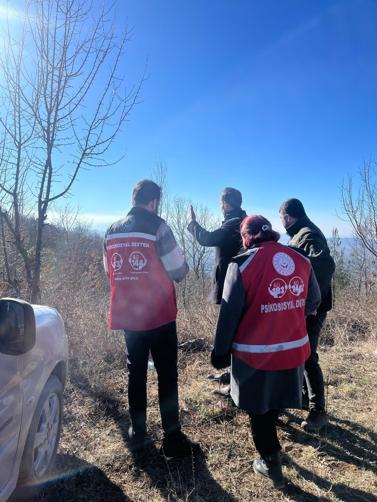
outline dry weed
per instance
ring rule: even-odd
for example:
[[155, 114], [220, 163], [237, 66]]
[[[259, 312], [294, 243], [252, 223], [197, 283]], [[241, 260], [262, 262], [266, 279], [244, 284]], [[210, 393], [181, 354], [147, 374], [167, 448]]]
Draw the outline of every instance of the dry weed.
[[177, 462], [167, 462], [158, 452], [162, 433], [158, 406], [156, 373], [153, 369], [149, 372], [148, 395], [148, 427], [155, 444], [146, 458], [135, 460], [127, 449], [127, 431], [129, 423], [127, 409], [127, 381], [122, 333], [111, 333], [107, 327], [108, 292], [107, 283], [98, 260], [94, 257], [86, 264], [87, 270], [71, 288], [76, 273], [60, 274], [61, 282], [46, 289], [45, 302], [58, 307], [65, 321], [70, 341], [71, 363], [70, 382], [67, 388], [64, 427], [55, 479], [34, 497], [39, 500], [142, 501], [257, 501], [374, 500], [377, 493], [377, 457], [375, 447], [377, 435], [377, 381], [376, 306], [372, 299], [359, 304], [349, 295], [337, 300], [335, 308], [329, 316], [320, 355], [327, 385], [330, 426], [320, 435], [305, 433], [299, 426], [305, 412], [297, 411], [283, 413], [279, 433], [285, 452], [284, 472], [289, 482], [285, 492], [274, 491], [267, 482], [253, 474], [252, 461], [256, 453], [251, 440], [247, 415], [229, 405], [219, 408], [219, 398], [212, 395], [217, 386], [206, 378], [213, 370], [209, 364], [209, 348], [215, 330], [218, 308], [207, 304], [204, 285], [199, 296], [194, 295], [195, 284], [181, 285], [178, 293], [179, 304], [178, 331], [181, 342], [202, 339], [206, 342], [199, 351], [180, 350], [179, 374], [181, 417], [184, 430], [189, 437], [200, 444], [202, 454]]

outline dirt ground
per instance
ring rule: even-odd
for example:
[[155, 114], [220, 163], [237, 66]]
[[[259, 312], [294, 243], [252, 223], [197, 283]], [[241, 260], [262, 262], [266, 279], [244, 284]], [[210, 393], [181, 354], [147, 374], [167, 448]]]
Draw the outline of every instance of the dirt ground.
[[342, 347], [322, 348], [320, 354], [325, 377], [330, 424], [320, 435], [305, 432], [299, 427], [305, 411], [291, 410], [281, 415], [279, 434], [284, 450], [284, 473], [287, 479], [287, 487], [282, 491], [274, 490], [269, 481], [255, 475], [251, 464], [256, 454], [252, 442], [247, 416], [226, 403], [219, 407], [219, 398], [212, 394], [218, 385], [207, 380], [208, 374], [213, 372], [208, 362], [208, 352], [180, 353], [180, 393], [181, 415], [184, 432], [201, 447], [192, 457], [178, 461], [168, 461], [159, 454], [161, 431], [156, 392], [156, 376], [154, 370], [149, 371], [149, 431], [156, 443], [148, 455], [134, 459], [127, 447], [128, 422], [126, 389], [127, 385], [126, 372], [121, 364], [114, 364], [111, 370], [101, 373], [93, 384], [85, 375], [85, 369], [73, 363], [71, 367], [71, 380], [66, 390], [64, 427], [55, 471], [43, 486], [33, 490], [22, 489], [16, 497], [38, 501], [186, 501], [318, 501], [377, 501], [377, 358], [377, 343], [365, 342], [360, 346], [355, 344]]

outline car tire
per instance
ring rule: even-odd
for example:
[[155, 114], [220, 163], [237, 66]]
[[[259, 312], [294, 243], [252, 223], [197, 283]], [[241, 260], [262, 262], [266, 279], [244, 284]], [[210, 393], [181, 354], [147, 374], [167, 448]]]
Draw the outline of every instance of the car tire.
[[36, 481], [43, 479], [53, 465], [58, 447], [61, 432], [63, 409], [63, 385], [57, 376], [52, 375], [47, 382], [38, 401], [30, 426], [24, 449], [20, 470], [19, 481], [22, 483]]

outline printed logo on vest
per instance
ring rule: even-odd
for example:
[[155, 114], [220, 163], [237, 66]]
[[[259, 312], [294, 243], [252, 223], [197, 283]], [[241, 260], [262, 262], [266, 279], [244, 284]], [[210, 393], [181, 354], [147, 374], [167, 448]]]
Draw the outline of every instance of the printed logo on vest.
[[140, 271], [144, 269], [147, 263], [147, 261], [146, 257], [142, 253], [138, 251], [135, 251], [130, 254], [128, 261], [134, 271]]
[[288, 276], [293, 274], [295, 270], [295, 264], [292, 258], [286, 253], [282, 252], [278, 252], [273, 256], [272, 263], [275, 270], [280, 274], [284, 276]]
[[110, 260], [112, 268], [113, 268], [114, 272], [116, 272], [120, 270], [123, 264], [123, 259], [120, 254], [116, 253], [113, 253]]
[[303, 279], [299, 276], [295, 276], [290, 280], [289, 285], [289, 289], [293, 295], [298, 296], [299, 296], [303, 293], [305, 288]]
[[284, 296], [288, 289], [288, 286], [284, 280], [280, 278], [276, 278], [269, 284], [268, 291], [272, 297], [276, 299], [281, 298]]

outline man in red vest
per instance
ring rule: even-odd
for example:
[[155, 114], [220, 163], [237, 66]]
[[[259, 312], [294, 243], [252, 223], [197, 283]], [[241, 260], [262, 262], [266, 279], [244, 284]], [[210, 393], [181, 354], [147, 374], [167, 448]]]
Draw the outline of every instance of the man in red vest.
[[129, 431], [129, 442], [131, 450], [136, 451], [145, 447], [148, 443], [146, 428], [146, 407], [147, 401], [146, 386], [149, 351], [151, 353], [158, 376], [159, 402], [164, 434], [162, 448], [166, 457], [177, 457], [191, 454], [191, 444], [181, 430], [179, 419], [177, 377], [177, 345], [176, 318], [177, 312], [175, 290], [173, 281], [180, 282], [188, 273], [188, 266], [169, 226], [157, 215], [161, 194], [161, 188], [151, 180], [142, 180], [134, 187], [132, 199], [133, 206], [125, 218], [112, 224], [106, 233], [104, 244], [104, 264], [110, 280], [110, 329], [124, 330], [128, 357], [128, 395], [131, 424]]
[[211, 360], [215, 368], [219, 369], [227, 366], [231, 356], [231, 396], [236, 405], [249, 413], [255, 446], [261, 457], [253, 462], [255, 472], [269, 477], [278, 489], [284, 486], [279, 452], [281, 448], [277, 435], [276, 422], [280, 410], [287, 408], [301, 408], [304, 364], [310, 354], [310, 346], [304, 318], [315, 311], [320, 301], [320, 291], [309, 260], [292, 249], [277, 242], [280, 236], [272, 230], [270, 222], [260, 214], [244, 218], [241, 227], [241, 234], [246, 251], [233, 259], [228, 268], [224, 286], [222, 301]]

